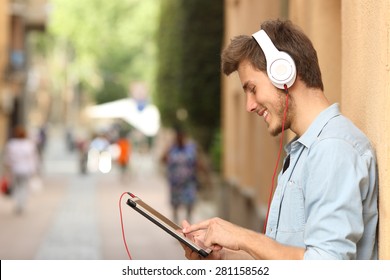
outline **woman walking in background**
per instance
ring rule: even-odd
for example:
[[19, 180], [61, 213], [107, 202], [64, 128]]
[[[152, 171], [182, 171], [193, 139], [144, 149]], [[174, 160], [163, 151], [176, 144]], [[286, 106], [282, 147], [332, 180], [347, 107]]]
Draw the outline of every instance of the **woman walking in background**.
[[38, 173], [39, 158], [36, 144], [32, 140], [27, 137], [27, 132], [23, 126], [16, 126], [14, 129], [12, 138], [7, 141], [5, 148], [4, 163], [6, 171], [9, 175], [12, 183], [12, 194], [16, 203], [16, 213], [19, 214], [24, 211], [29, 193], [29, 183], [32, 177]]
[[163, 161], [167, 166], [168, 179], [170, 187], [170, 201], [172, 206], [174, 221], [178, 223], [178, 215], [179, 207], [182, 205], [186, 207], [187, 215], [187, 220], [191, 220], [193, 208], [196, 198], [198, 188], [196, 175], [197, 171], [197, 152], [195, 143], [187, 140], [184, 131], [181, 129], [176, 129], [175, 141], [164, 156]]

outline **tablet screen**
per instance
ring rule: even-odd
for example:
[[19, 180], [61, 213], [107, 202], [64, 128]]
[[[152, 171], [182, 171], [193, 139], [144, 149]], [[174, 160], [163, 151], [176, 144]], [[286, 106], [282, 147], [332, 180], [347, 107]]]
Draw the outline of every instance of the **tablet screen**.
[[132, 208], [138, 212], [168, 233], [195, 251], [202, 256], [205, 257], [211, 252], [211, 249], [203, 248], [196, 244], [191, 240], [185, 237], [181, 232], [181, 227], [144, 202], [138, 197], [130, 194], [131, 198], [128, 199], [127, 204]]

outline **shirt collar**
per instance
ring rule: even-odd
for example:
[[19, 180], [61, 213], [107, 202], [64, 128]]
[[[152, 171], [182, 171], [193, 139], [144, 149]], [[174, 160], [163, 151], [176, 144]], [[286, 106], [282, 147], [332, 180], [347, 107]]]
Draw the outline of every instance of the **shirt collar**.
[[323, 129], [325, 126], [329, 121], [331, 119], [341, 114], [340, 110], [339, 105], [338, 103], [335, 103], [320, 113], [305, 132], [300, 138], [295, 137], [287, 146], [287, 150], [290, 150], [290, 147], [292, 143], [296, 141], [307, 147], [307, 148], [311, 146], [320, 134]]

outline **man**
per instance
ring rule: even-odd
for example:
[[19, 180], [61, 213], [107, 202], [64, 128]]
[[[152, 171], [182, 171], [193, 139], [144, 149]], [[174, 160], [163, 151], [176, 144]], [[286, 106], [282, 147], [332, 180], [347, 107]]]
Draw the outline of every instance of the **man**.
[[[237, 71], [247, 99], [246, 110], [259, 115], [265, 122], [271, 135], [276, 136], [288, 128], [297, 135], [285, 148], [287, 155], [284, 166], [278, 177], [278, 182], [269, 212], [265, 235], [238, 226], [218, 218], [215, 218], [191, 225], [187, 221], [183, 221], [183, 233], [205, 246], [213, 248], [213, 253], [207, 258], [212, 259], [250, 258], [255, 259], [377, 259], [377, 246], [376, 231], [378, 218], [377, 203], [377, 178], [375, 154], [366, 136], [340, 113], [338, 104], [330, 105], [324, 94], [322, 80], [316, 52], [307, 36], [289, 21], [276, 20], [264, 22], [261, 27], [261, 31], [251, 36], [239, 36], [233, 39], [222, 55], [222, 71], [227, 75]], [[278, 66], [275, 75], [288, 76], [285, 81], [276, 81], [270, 66], [278, 63], [278, 51], [283, 51], [293, 60], [286, 65]], [[198, 259], [198, 255], [183, 245], [187, 259]]]

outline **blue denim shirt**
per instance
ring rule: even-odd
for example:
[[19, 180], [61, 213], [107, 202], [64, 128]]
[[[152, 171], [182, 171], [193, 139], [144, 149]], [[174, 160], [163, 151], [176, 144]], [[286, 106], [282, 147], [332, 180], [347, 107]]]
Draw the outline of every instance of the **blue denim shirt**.
[[306, 248], [304, 259], [377, 259], [377, 233], [378, 211], [377, 207], [378, 189], [378, 183], [375, 154], [366, 136], [347, 119], [341, 115], [338, 104], [333, 104], [321, 113], [302, 136], [294, 139], [286, 145], [285, 149], [290, 158], [290, 163], [288, 168], [278, 176], [278, 182], [271, 206], [267, 226], [266, 235], [283, 244]]

